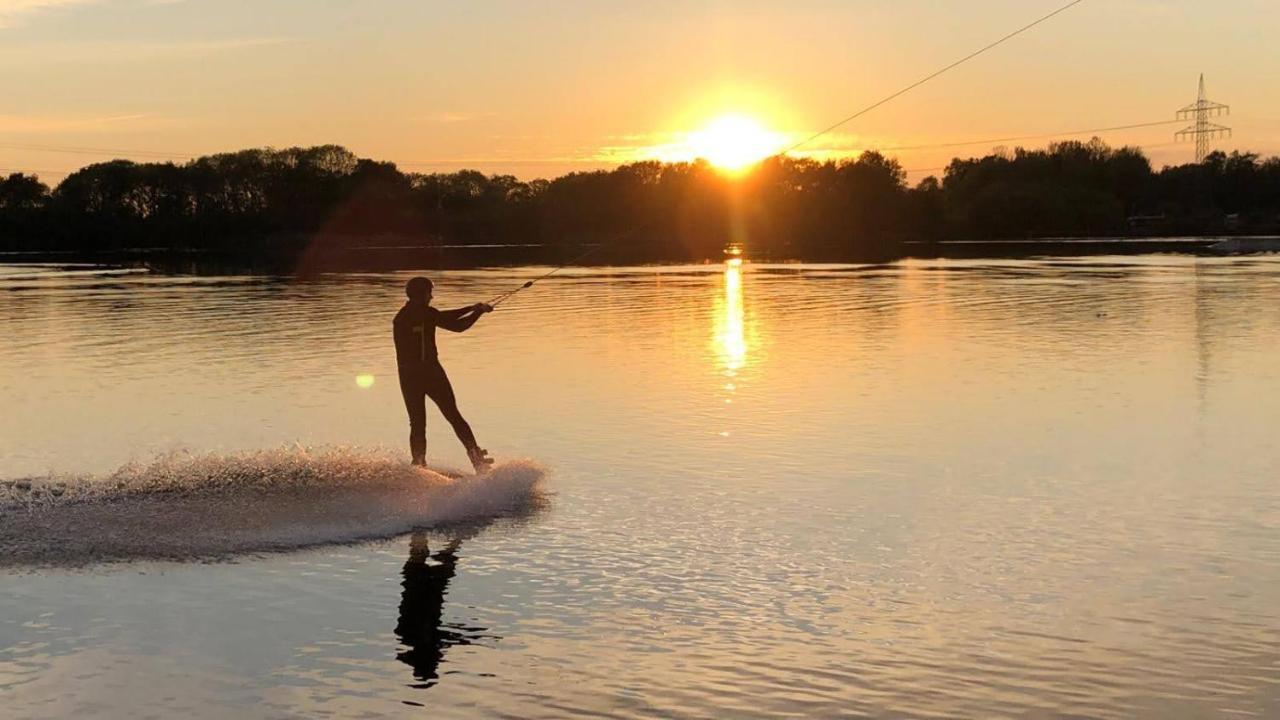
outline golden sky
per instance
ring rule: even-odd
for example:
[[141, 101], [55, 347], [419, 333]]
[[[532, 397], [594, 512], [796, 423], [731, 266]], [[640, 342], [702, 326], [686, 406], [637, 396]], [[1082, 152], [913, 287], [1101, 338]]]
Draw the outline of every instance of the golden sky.
[[[246, 147], [339, 143], [364, 156], [393, 160], [409, 171], [444, 171], [468, 167], [532, 178], [649, 157], [676, 158], [706, 147], [693, 134], [727, 114], [782, 144], [805, 137], [1051, 10], [1066, 0], [793, 0], [789, 2], [654, 0], [638, 3], [553, 0], [534, 2], [391, 0], [0, 0], [0, 169], [36, 171], [50, 183], [85, 164], [119, 156], [138, 160], [173, 159]], [[1064, 14], [805, 148], [819, 155], [878, 147], [899, 158], [913, 182], [945, 165], [949, 157], [988, 153], [992, 146], [1041, 145], [1049, 139], [995, 140], [1174, 119], [1175, 110], [1194, 100], [1198, 73], [1206, 73], [1210, 98], [1231, 105], [1234, 137], [1218, 146], [1280, 154], [1279, 5], [1275, 0], [1088, 0]], [[1158, 165], [1190, 160], [1192, 146], [1172, 143], [1178, 124], [1102, 133], [1113, 144], [1142, 144]], [[972, 141], [960, 147], [916, 147]]]

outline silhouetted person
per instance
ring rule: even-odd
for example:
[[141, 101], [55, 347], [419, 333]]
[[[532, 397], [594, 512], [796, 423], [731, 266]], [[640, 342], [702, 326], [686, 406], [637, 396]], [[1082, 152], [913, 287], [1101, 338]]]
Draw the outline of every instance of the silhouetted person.
[[452, 646], [472, 644], [473, 639], [463, 632], [442, 626], [443, 605], [449, 582], [456, 572], [457, 551], [462, 539], [455, 539], [432, 557], [430, 553], [426, 534], [416, 532], [411, 539], [409, 557], [403, 569], [403, 590], [395, 634], [408, 649], [398, 652], [397, 658], [413, 668], [414, 676], [423, 682], [421, 688], [430, 687], [438, 678], [438, 668], [445, 650]]
[[437, 327], [454, 332], [462, 332], [470, 328], [484, 313], [492, 311], [492, 307], [482, 303], [454, 310], [441, 311], [431, 306], [433, 283], [425, 277], [414, 277], [407, 282], [405, 290], [409, 300], [394, 318], [393, 329], [400, 384], [410, 422], [410, 445], [413, 464], [425, 466], [426, 444], [426, 398], [431, 397], [464, 445], [477, 473], [487, 469], [493, 462], [477, 443], [471, 428], [459, 411], [451, 384], [438, 358], [435, 333]]

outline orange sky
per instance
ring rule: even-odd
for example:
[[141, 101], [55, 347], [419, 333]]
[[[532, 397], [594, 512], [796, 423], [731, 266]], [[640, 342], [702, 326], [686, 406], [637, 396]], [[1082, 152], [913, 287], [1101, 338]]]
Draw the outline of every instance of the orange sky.
[[[38, 172], [53, 183], [78, 166], [110, 158], [167, 159], [260, 145], [344, 144], [363, 156], [393, 160], [409, 171], [442, 171], [468, 167], [531, 178], [659, 155], [717, 116], [732, 112], [753, 119], [782, 141], [804, 137], [1066, 2], [1061, 0], [797, 0], [790, 2], [659, 0], [630, 4], [587, 2], [314, 2], [303, 0], [0, 0], [0, 168]], [[1069, 12], [839, 130], [809, 148], [822, 154], [885, 147], [917, 180], [958, 155], [982, 154], [995, 145], [1041, 145], [1049, 138], [944, 147], [914, 147], [1173, 120], [1175, 110], [1193, 100], [1198, 73], [1206, 73], [1211, 98], [1231, 105], [1234, 137], [1219, 146], [1280, 154], [1280, 95], [1273, 76], [1280, 57], [1273, 30], [1280, 26], [1280, 3], [1263, 0], [1088, 0]], [[1103, 133], [1111, 143], [1144, 145], [1157, 164], [1188, 161], [1193, 148], [1174, 144], [1174, 124]]]

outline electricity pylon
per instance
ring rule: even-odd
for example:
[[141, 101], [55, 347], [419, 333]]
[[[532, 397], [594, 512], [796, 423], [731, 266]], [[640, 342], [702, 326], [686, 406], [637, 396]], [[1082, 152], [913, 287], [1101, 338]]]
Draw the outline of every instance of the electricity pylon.
[[1199, 84], [1199, 92], [1197, 101], [1179, 110], [1176, 119], [1185, 120], [1194, 120], [1194, 124], [1176, 133], [1174, 138], [1179, 141], [1195, 139], [1196, 147], [1196, 163], [1202, 163], [1209, 152], [1209, 141], [1221, 137], [1231, 138], [1231, 128], [1209, 122], [1208, 118], [1231, 114], [1229, 106], [1209, 101], [1206, 97], [1204, 77], [1201, 73]]

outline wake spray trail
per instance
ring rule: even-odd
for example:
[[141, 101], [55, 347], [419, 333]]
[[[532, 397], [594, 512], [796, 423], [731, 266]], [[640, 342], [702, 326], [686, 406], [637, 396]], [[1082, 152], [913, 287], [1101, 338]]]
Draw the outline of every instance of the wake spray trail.
[[0, 567], [39, 565], [84, 565], [108, 561], [217, 559], [244, 553], [288, 550], [317, 545], [392, 537], [418, 528], [484, 521], [526, 514], [546, 503], [540, 487], [546, 471], [533, 461], [519, 460], [502, 464], [479, 476], [456, 479], [441, 472], [410, 466], [389, 452], [343, 449], [312, 450], [297, 448], [224, 455], [167, 454], [145, 464], [130, 464], [105, 477], [54, 477], [0, 482]]

